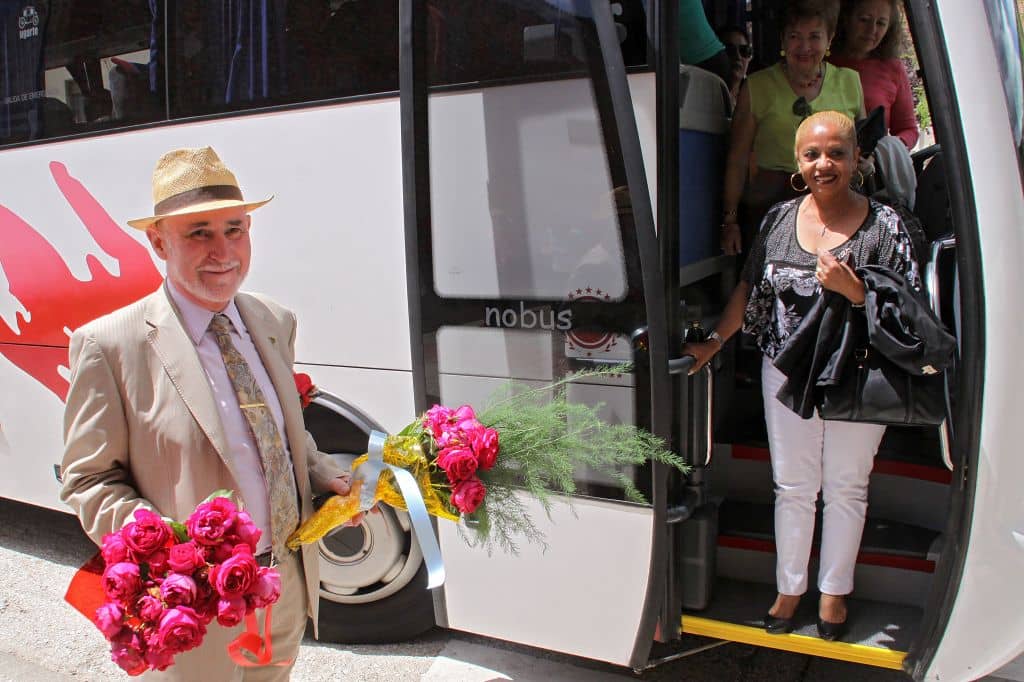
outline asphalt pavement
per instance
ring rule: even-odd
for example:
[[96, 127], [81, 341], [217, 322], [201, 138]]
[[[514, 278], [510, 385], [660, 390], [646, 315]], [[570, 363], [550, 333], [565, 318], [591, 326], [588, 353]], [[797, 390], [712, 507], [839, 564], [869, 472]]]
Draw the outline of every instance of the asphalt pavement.
[[[458, 632], [437, 629], [413, 641], [379, 646], [330, 644], [305, 640], [292, 679], [302, 682], [343, 679], [360, 681], [423, 680], [430, 682], [481, 682], [499, 680], [578, 682], [691, 680], [695, 682], [795, 682], [892, 682], [909, 680], [902, 673], [733, 643], [707, 650], [637, 675], [627, 669]], [[75, 570], [96, 551], [73, 516], [0, 499], [0, 680], [27, 682], [125, 679], [120, 670], [110, 661], [106, 643], [93, 625], [64, 602], [62, 596]], [[693, 647], [710, 641], [694, 638], [683, 643]]]

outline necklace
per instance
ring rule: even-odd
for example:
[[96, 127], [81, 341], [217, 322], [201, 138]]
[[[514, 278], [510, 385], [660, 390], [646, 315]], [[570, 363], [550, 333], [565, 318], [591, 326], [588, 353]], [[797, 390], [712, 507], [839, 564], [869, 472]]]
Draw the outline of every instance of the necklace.
[[819, 63], [817, 74], [812, 78], [808, 80], [798, 80], [797, 76], [793, 75], [790, 71], [787, 64], [783, 61], [782, 67], [787, 77], [794, 86], [798, 89], [806, 89], [811, 88], [817, 84], [823, 77], [823, 64]]

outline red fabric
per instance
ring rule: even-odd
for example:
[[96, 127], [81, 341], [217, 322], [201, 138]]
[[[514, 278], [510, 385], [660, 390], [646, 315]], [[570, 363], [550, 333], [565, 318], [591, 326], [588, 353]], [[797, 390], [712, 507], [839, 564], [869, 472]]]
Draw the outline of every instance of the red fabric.
[[102, 579], [105, 563], [100, 553], [97, 553], [76, 572], [69, 585], [64, 598], [68, 603], [92, 622], [94, 621], [96, 611], [106, 600]]
[[227, 646], [229, 656], [235, 664], [244, 667], [254, 667], [271, 665], [282, 667], [292, 664], [292, 659], [270, 663], [273, 656], [271, 637], [272, 615], [273, 605], [266, 607], [265, 628], [265, 637], [260, 635], [257, 619], [254, 611], [246, 615], [246, 630]]
[[833, 55], [829, 61], [835, 65], [856, 70], [860, 76], [865, 102], [865, 114], [878, 106], [884, 107], [886, 126], [892, 134], [898, 136], [909, 149], [915, 145], [919, 135], [908, 76], [902, 62], [897, 59], [852, 59]]

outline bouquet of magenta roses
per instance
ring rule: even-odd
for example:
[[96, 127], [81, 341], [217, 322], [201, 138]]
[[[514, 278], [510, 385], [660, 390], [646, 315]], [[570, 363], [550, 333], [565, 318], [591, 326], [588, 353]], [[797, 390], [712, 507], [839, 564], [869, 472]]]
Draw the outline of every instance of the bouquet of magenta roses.
[[[422, 505], [430, 515], [454, 521], [464, 518], [472, 520], [476, 537], [463, 536], [470, 542], [515, 553], [518, 537], [543, 544], [543, 535], [530, 518], [517, 491], [523, 491], [539, 499], [547, 509], [551, 493], [574, 493], [574, 468], [588, 466], [612, 478], [623, 488], [626, 498], [639, 503], [645, 500], [624, 468], [655, 460], [686, 471], [685, 463], [657, 437], [632, 425], [607, 423], [598, 416], [599, 407], [568, 401], [565, 388], [574, 381], [617, 374], [627, 368], [622, 367], [578, 373], [555, 383], [534, 389], [510, 383], [479, 412], [467, 404], [454, 408], [436, 404], [396, 434], [379, 438], [379, 454], [385, 466], [375, 467], [371, 455], [363, 455], [353, 462], [353, 487], [349, 495], [332, 497], [288, 538], [290, 548], [314, 542], [379, 501], [396, 508], [410, 511], [410, 498], [422, 498]], [[437, 542], [416, 530], [421, 544]], [[410, 475], [416, 486], [401, 485], [401, 477]]]
[[[130, 675], [138, 675], [150, 670], [164, 670], [173, 664], [176, 655], [201, 645], [208, 624], [215, 620], [222, 626], [233, 627], [252, 615], [255, 608], [270, 608], [280, 596], [281, 584], [277, 569], [258, 566], [253, 556], [261, 533], [247, 512], [236, 507], [229, 491], [219, 491], [199, 505], [184, 523], [169, 521], [146, 509], [136, 510], [133, 521], [103, 538], [100, 554], [102, 603], [90, 617], [110, 643], [112, 660]], [[69, 588], [68, 600], [81, 609]]]

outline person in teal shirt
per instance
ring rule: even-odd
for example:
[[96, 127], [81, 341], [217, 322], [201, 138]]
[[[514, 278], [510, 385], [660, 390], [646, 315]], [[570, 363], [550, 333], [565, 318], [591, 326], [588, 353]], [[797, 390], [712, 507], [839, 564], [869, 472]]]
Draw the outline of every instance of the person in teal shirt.
[[723, 45], [708, 22], [701, 0], [679, 0], [679, 59], [682, 64], [693, 65], [716, 74], [724, 81], [728, 82], [731, 66]]

